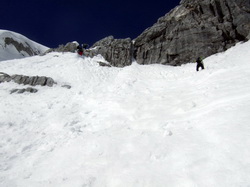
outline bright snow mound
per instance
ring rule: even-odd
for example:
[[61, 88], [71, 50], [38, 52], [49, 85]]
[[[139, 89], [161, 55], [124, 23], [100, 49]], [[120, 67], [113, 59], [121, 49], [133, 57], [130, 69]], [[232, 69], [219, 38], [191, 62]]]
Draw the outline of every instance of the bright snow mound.
[[[145, 66], [134, 63], [126, 68], [104, 67], [99, 66], [97, 62], [103, 60], [101, 57], [89, 58], [83, 58], [71, 53], [51, 53], [44, 56], [38, 56], [17, 60], [0, 62], [1, 71], [10, 74], [38, 75], [52, 77], [58, 84], [52, 87], [37, 87], [38, 93], [10, 94], [10, 89], [26, 87], [12, 82], [0, 83], [0, 186], [7, 187], [115, 187], [180, 187], [229, 187], [250, 186], [250, 54], [250, 42], [239, 44], [223, 53], [214, 55], [204, 60], [205, 70], [196, 73], [196, 64], [192, 63], [176, 67], [157, 65], [149, 65]], [[72, 85], [71, 90], [60, 86], [65, 84]]]
[[22, 35], [11, 31], [5, 30], [0, 30], [0, 61], [6, 60], [17, 59], [42, 54], [47, 50], [50, 49], [46, 47], [33, 41]]

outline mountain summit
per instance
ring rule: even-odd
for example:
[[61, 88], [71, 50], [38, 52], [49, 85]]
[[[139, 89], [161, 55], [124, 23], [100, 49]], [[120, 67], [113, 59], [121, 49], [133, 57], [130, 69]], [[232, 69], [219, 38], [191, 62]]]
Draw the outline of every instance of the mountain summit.
[[45, 52], [48, 48], [31, 40], [24, 36], [20, 34], [10, 31], [4, 30], [0, 30], [0, 61], [5, 60], [18, 59], [22, 58], [41, 54]]

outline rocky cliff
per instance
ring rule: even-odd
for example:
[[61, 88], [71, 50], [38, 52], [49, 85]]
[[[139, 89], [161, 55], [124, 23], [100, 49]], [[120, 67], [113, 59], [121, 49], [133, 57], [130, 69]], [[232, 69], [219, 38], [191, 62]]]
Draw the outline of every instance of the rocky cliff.
[[108, 37], [96, 43], [93, 47], [98, 47], [97, 54], [102, 54], [105, 59], [111, 63], [111, 65], [121, 67], [131, 64], [134, 57], [139, 64], [152, 64], [157, 63], [171, 65], [179, 65], [193, 61], [199, 56], [206, 57], [216, 53], [224, 51], [240, 41], [244, 41], [250, 39], [250, 0], [182, 0], [178, 6], [161, 18], [151, 27], [146, 30], [132, 42], [130, 39], [123, 39], [117, 40], [112, 37]]
[[[153, 26], [145, 30], [143, 33], [133, 40], [129, 38], [123, 39], [116, 39], [112, 36], [107, 37], [97, 42], [89, 49], [84, 51], [84, 55], [92, 57], [96, 55], [100, 54], [109, 62], [111, 66], [122, 67], [131, 65], [133, 58], [140, 64], [156, 64], [179, 65], [195, 61], [199, 55], [204, 58], [213, 54], [224, 51], [234, 45], [238, 42], [250, 39], [250, 0], [181, 0], [179, 5], [157, 21]], [[75, 42], [62, 45], [55, 49], [48, 50], [47, 52], [75, 52], [78, 43]]]
[[236, 44], [237, 42], [249, 39], [250, 27], [250, 0], [182, 0], [179, 6], [174, 9], [163, 17], [160, 18], [152, 27], [147, 29], [139, 36], [135, 40], [135, 50], [134, 54], [136, 59], [139, 64], [149, 64], [156, 63], [172, 65], [180, 65], [195, 60], [197, 56], [206, 57], [215, 53], [223, 51]]

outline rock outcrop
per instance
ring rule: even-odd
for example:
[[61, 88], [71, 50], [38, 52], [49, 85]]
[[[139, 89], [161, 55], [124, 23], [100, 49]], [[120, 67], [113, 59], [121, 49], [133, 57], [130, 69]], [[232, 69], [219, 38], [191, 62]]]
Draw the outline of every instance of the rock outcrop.
[[103, 62], [98, 61], [100, 62], [96, 62], [100, 65], [98, 66], [107, 67], [113, 67], [111, 65]]
[[174, 9], [163, 17], [158, 20], [158, 22], [146, 30], [139, 36], [135, 40], [135, 53], [134, 51], [135, 58], [139, 64], [149, 64], [156, 63], [172, 65], [180, 65], [194, 60], [199, 56], [206, 57], [216, 53], [224, 51], [234, 45], [238, 42], [250, 39], [250, 0], [245, 0], [182, 0], [179, 6]]
[[8, 82], [12, 81], [18, 84], [28, 85], [35, 86], [39, 86], [37, 85], [43, 86], [47, 86], [51, 87], [56, 83], [52, 78], [44, 76], [34, 76], [16, 75], [11, 75], [11, 76], [5, 73], [1, 72], [0, 73], [0, 83], [4, 82]]
[[19, 53], [24, 52], [25, 52], [30, 56], [38, 55], [42, 52], [33, 49], [28, 43], [24, 43], [27, 45], [25, 47], [24, 44], [17, 41], [10, 37], [5, 37], [7, 38], [4, 38], [5, 45], [13, 45]]
[[16, 93], [20, 94], [25, 92], [34, 93], [38, 92], [38, 90], [34, 88], [30, 87], [26, 88], [18, 89], [12, 89], [10, 92], [10, 94]]
[[109, 62], [111, 66], [122, 67], [126, 66], [131, 65], [132, 61], [133, 53], [133, 46], [132, 41], [130, 38], [124, 39], [114, 39], [114, 37], [113, 36], [109, 36], [95, 43], [91, 48], [92, 48], [91, 53], [95, 55], [100, 54], [105, 58], [105, 60]]
[[[26, 86], [26, 85], [35, 86], [46, 86], [51, 87], [55, 84], [57, 84], [52, 78], [43, 76], [34, 76], [16, 75], [9, 75], [5, 73], [1, 72], [0, 73], [0, 84], [4, 82], [8, 82], [12, 81], [18, 84]], [[13, 89], [10, 91], [10, 94], [16, 93], [20, 94], [25, 92], [34, 93], [38, 92], [38, 89], [31, 87], [24, 88], [26, 87], [23, 88]], [[69, 89], [72, 87], [69, 85], [63, 85], [60, 87], [63, 87]]]
[[69, 42], [65, 45], [60, 45], [56, 48], [51, 48], [46, 51], [45, 54], [53, 52], [75, 52], [77, 50], [77, 46], [80, 45], [76, 42]]

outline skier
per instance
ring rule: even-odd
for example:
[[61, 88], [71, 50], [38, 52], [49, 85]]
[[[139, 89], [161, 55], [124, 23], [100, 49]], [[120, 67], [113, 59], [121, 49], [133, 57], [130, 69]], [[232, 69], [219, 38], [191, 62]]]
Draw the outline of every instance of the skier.
[[197, 64], [196, 69], [198, 72], [199, 70], [200, 66], [203, 70], [204, 69], [204, 65], [201, 57], [198, 57], [196, 61]]

